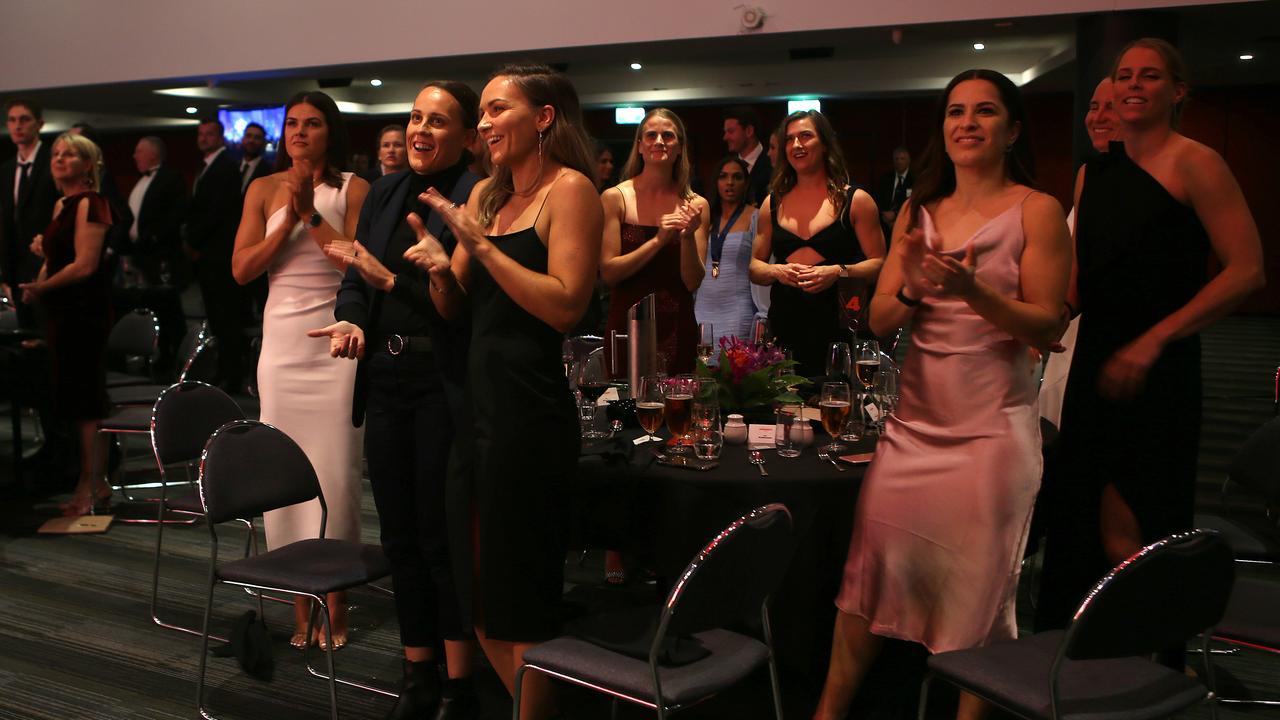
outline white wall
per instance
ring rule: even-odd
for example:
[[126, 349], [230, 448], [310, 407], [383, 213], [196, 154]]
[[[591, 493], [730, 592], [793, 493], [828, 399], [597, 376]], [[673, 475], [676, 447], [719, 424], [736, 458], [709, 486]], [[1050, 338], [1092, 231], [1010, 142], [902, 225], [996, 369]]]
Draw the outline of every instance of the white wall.
[[634, 0], [345, 0], [3, 0], [0, 13], [0, 91], [167, 78], [187, 78], [403, 59], [723, 36], [741, 32], [739, 5], [759, 3], [769, 15], [762, 32], [776, 33], [1160, 7], [1190, 4], [1173, 0]]

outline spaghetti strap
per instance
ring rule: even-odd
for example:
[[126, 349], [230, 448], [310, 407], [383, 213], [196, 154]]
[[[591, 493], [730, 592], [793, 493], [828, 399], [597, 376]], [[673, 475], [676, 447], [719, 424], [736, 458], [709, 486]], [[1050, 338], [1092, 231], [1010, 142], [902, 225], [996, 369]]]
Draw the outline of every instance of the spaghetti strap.
[[565, 174], [562, 170], [548, 187], [545, 192], [537, 214], [531, 226], [536, 228], [538, 221], [553, 188]]

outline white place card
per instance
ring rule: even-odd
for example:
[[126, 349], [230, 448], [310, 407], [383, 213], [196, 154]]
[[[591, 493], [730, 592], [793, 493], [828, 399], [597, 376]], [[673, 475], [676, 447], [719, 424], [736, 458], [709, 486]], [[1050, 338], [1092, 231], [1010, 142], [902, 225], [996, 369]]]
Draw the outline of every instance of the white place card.
[[875, 403], [869, 403], [866, 407], [866, 413], [873, 422], [877, 422], [881, 419], [882, 412]]
[[610, 387], [598, 398], [596, 405], [602, 407], [607, 406], [610, 401], [616, 402], [620, 400], [618, 389], [615, 387]]
[[772, 449], [775, 445], [775, 436], [776, 426], [772, 424], [751, 424], [748, 428], [748, 439], [747, 444], [749, 449]]

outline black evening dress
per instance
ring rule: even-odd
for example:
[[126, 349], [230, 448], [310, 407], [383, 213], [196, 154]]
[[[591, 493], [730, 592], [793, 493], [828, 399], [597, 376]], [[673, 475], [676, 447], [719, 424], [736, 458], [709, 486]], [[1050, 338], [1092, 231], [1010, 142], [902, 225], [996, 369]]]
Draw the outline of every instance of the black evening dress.
[[[794, 359], [799, 363], [795, 370], [798, 375], [812, 377], [824, 373], [828, 346], [831, 342], [848, 340], [848, 333], [841, 323], [842, 316], [837, 282], [825, 290], [817, 293], [809, 293], [776, 281], [772, 284], [769, 314], [770, 330], [780, 346], [791, 351]], [[771, 201], [772, 250], [777, 263], [784, 263], [802, 247], [810, 247], [824, 259], [815, 265], [855, 264], [867, 259], [849, 220], [847, 207], [839, 218], [806, 240], [781, 227], [778, 221], [779, 197], [773, 194]], [[851, 188], [848, 193], [851, 198], [857, 188]]]
[[[55, 411], [60, 418], [72, 421], [99, 419], [107, 415], [108, 405], [105, 378], [105, 356], [107, 340], [113, 321], [106, 265], [100, 257], [97, 269], [86, 279], [45, 292], [41, 298], [45, 313]], [[103, 196], [91, 190], [63, 198], [62, 209], [44, 231], [43, 248], [46, 256], [47, 276], [51, 277], [75, 260], [76, 217], [80, 202], [88, 203], [88, 221], [109, 226], [112, 222], [110, 206]]]
[[[559, 633], [566, 541], [564, 519], [567, 487], [576, 469], [580, 443], [580, 430], [561, 355], [562, 334], [522, 308], [501, 288], [482, 264], [472, 257], [468, 292], [472, 313], [472, 331], [467, 380], [475, 417], [476, 470], [473, 495], [478, 529], [476, 606], [487, 637], [508, 641], [527, 642], [549, 639]], [[517, 232], [489, 238], [497, 249], [524, 266], [539, 273], [547, 272], [548, 252], [533, 226]]]
[[1127, 157], [1123, 143], [1112, 143], [1109, 152], [1088, 163], [1077, 211], [1076, 248], [1080, 326], [1063, 406], [1060, 441], [1048, 470], [1050, 532], [1037, 628], [1062, 627], [1089, 589], [1110, 568], [1100, 543], [1099, 516], [1102, 489], [1113, 484], [1136, 516], [1145, 544], [1192, 527], [1201, 413], [1200, 336], [1192, 335], [1168, 344], [1148, 372], [1144, 386], [1135, 397], [1117, 402], [1101, 397], [1097, 388], [1103, 366], [1116, 352], [1187, 303], [1207, 282], [1209, 238], [1193, 209], [1179, 202], [1156, 179]]

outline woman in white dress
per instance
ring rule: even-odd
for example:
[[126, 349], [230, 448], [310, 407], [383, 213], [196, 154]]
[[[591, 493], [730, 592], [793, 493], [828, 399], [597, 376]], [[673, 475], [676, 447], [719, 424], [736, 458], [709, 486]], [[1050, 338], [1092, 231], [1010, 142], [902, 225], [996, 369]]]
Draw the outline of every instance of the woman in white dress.
[[[342, 270], [325, 256], [324, 247], [337, 246], [348, 252], [369, 183], [340, 170], [347, 154], [347, 134], [334, 100], [320, 91], [295, 94], [287, 104], [277, 173], [256, 180], [248, 188], [232, 260], [232, 275], [243, 285], [268, 272], [269, 292], [263, 318], [263, 342], [258, 369], [262, 421], [277, 426], [299, 444], [316, 471], [328, 509], [326, 538], [360, 540], [360, 466], [361, 432], [350, 423], [355, 365], [332, 357], [326, 338], [308, 339], [307, 330], [331, 324]], [[268, 548], [277, 548], [298, 540], [319, 537], [320, 503], [313, 501], [266, 513], [265, 519]], [[334, 593], [328, 599], [335, 649], [346, 644], [347, 628], [343, 593]], [[311, 610], [309, 602], [296, 602], [293, 646], [303, 648], [310, 642], [304, 631]], [[312, 638], [322, 642], [323, 634], [316, 630]]]

